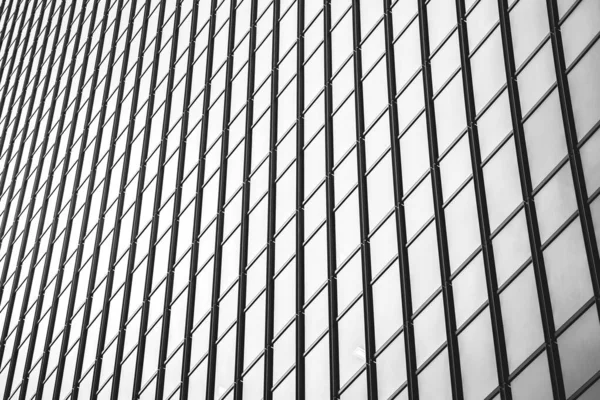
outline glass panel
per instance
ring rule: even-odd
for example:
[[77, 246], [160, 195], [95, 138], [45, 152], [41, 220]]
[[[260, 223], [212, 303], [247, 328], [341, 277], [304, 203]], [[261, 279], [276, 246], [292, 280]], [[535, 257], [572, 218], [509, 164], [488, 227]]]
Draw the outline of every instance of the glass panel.
[[574, 115], [577, 129], [578, 138], [582, 137], [597, 123], [600, 118], [600, 76], [596, 73], [600, 68], [600, 42], [597, 42], [574, 68], [568, 76]]
[[548, 18], [545, 0], [527, 0], [529, 1], [518, 2], [516, 6], [510, 11], [510, 22], [512, 27], [515, 61], [517, 69], [549, 32]]
[[593, 306], [583, 315], [562, 335], [558, 339], [558, 345], [560, 353], [561, 364], [564, 378], [566, 395], [571, 396], [574, 392], [600, 369], [600, 338], [600, 324], [598, 320], [597, 311]]
[[594, 193], [600, 186], [600, 167], [600, 157], [597, 156], [600, 154], [600, 135], [596, 132], [584, 145], [580, 150], [581, 157], [585, 178], [586, 187], [588, 194]]
[[486, 280], [483, 259], [483, 257], [480, 253], [452, 282], [455, 305], [456, 324], [459, 327], [487, 300]]
[[443, 350], [429, 366], [418, 375], [418, 385], [420, 398], [427, 399], [451, 400], [452, 398], [449, 365], [447, 350]]
[[597, 1], [589, 0], [583, 0], [561, 26], [561, 30], [565, 55], [565, 62], [568, 67], [572, 62], [599, 31], [600, 27], [600, 6]]
[[548, 365], [548, 359], [545, 350], [522, 372], [517, 376], [511, 384], [513, 397], [516, 400], [542, 400], [549, 399], [553, 397]]
[[446, 341], [444, 311], [442, 296], [438, 295], [427, 307], [422, 313], [418, 315], [414, 321], [414, 325], [416, 352], [417, 367], [421, 365]]
[[376, 360], [377, 366], [377, 386], [379, 398], [389, 398], [406, 380], [406, 365], [404, 343], [404, 335], [402, 334], [394, 340]]

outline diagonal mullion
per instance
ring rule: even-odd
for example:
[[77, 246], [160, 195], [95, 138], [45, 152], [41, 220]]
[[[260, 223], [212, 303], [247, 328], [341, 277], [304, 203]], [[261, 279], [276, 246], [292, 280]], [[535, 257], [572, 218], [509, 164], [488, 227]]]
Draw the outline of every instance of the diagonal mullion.
[[498, 0], [504, 57], [512, 124], [514, 133], [521, 188], [523, 198], [533, 265], [536, 282], [538, 300], [540, 307], [544, 336], [546, 344], [550, 376], [554, 398], [561, 400], [565, 399], [565, 391], [561, 365], [556, 338], [556, 334], [543, 255], [536, 209], [533, 195], [533, 191], [523, 123], [523, 118], [520, 103], [519, 89], [516, 81], [517, 73], [515, 64], [512, 32], [508, 5], [507, 0]]
[[[31, 141], [19, 194], [19, 198], [17, 202], [7, 249], [5, 257], [3, 270], [8, 270], [11, 264], [10, 262], [14, 243], [18, 229], [19, 216], [22, 208], [26, 190], [27, 180], [37, 141], [38, 131], [34, 131]], [[14, 269], [12, 286], [9, 295], [8, 306], [4, 315], [4, 323], [0, 340], [0, 363], [2, 363], [16, 298], [17, 291], [20, 283], [21, 269], [21, 263], [17, 263]], [[19, 168], [25, 145], [27, 135], [23, 134], [19, 146], [18, 155], [13, 168], [13, 175], [10, 186], [8, 199], [12, 198], [16, 186]], [[52, 15], [57, 2], [52, 1], [49, 14], [43, 42], [44, 50], [48, 39], [49, 27], [52, 22]], [[21, 98], [17, 107], [17, 114], [16, 121], [20, 121], [23, 109], [23, 105], [26, 93], [26, 85], [24, 85], [22, 91]], [[38, 20], [32, 46], [33, 49], [37, 48], [39, 32], [41, 31], [43, 20], [43, 14]], [[10, 208], [12, 202], [7, 201], [0, 231], [3, 235], [5, 230]], [[27, 83], [30, 78], [34, 63], [34, 51], [32, 51], [27, 65], [26, 78]], [[41, 70], [41, 59], [34, 78], [39, 81]], [[29, 117], [32, 111], [32, 107], [33, 101], [28, 108], [25, 121], [26, 126]], [[13, 138], [18, 128], [18, 123], [15, 122], [13, 129]], [[45, 10], [48, 2], [44, 0], [42, 8]], [[19, 343], [15, 341], [13, 348], [18, 347]], [[0, 290], [0, 298], [4, 288], [3, 286]]]
[[[48, 176], [45, 182], [46, 188], [44, 192], [36, 237], [30, 264], [30, 272], [35, 270], [40, 249], [41, 239], [44, 233], [45, 220], [52, 189], [53, 178], [62, 136], [61, 134], [68, 104], [70, 91], [72, 84], [76, 57], [75, 50], [72, 55], [66, 86], [67, 94], [63, 100], [61, 116], [59, 122], [59, 127], [56, 131], [56, 138], [51, 158]], [[19, 400], [25, 400], [30, 375], [29, 374], [33, 359], [37, 340], [38, 330], [49, 272], [51, 253], [51, 246], [46, 256], [46, 260], [41, 272], [42, 276], [39, 285], [39, 289], [34, 313], [32, 330], [30, 336], [26, 359], [24, 365], [23, 375]], [[62, 76], [60, 72], [64, 67], [69, 43], [65, 40], [63, 45], [49, 111], [49, 115], [46, 125], [44, 141], [48, 141], [52, 128], [54, 112], [59, 94], [60, 83]], [[53, 219], [54, 223], [49, 237], [53, 240], [48, 241], [52, 245], [56, 235], [58, 216], [63, 195], [66, 176], [66, 166], [70, 157], [70, 144], [66, 147], [65, 165], [62, 172], [60, 187], [57, 197], [57, 205]], [[78, 24], [74, 47], [75, 49], [79, 48], [84, 22], [83, 17], [88, 2], [83, 2], [81, 10], [81, 17]], [[72, 7], [67, 23], [65, 38], [70, 36], [75, 11], [75, 7]], [[43, 102], [38, 111], [35, 128], [39, 130], [43, 114]], [[49, 355], [47, 350], [43, 356], [42, 360], [46, 360]], [[45, 151], [40, 153], [40, 161], [45, 155]], [[41, 167], [38, 174], [41, 174]], [[91, 35], [88, 40], [91, 40]]]
[[361, 42], [362, 38], [361, 27], [360, 0], [352, 0], [352, 17], [354, 77], [356, 136], [358, 183], [361, 252], [363, 303], [364, 311], [363, 315], [364, 319], [367, 386], [368, 400], [377, 400], [378, 396], [377, 387], [377, 372], [375, 358], [376, 345], [375, 340], [375, 330], [372, 285], [371, 252], [369, 237], [370, 230], [368, 196], [365, 139], [365, 127], [364, 106], [362, 58]]
[[249, 44], [248, 55], [248, 73], [244, 149], [244, 154], [242, 198], [240, 233], [239, 285], [237, 311], [236, 351], [234, 371], [234, 400], [243, 400], [243, 381], [246, 314], [247, 274], [249, 230], [249, 220], [252, 162], [251, 163], [254, 110], [255, 74], [256, 57], [258, 5], [258, 0], [251, 0]]
[[558, 88], [567, 146], [569, 154], [569, 161], [571, 168], [581, 225], [595, 299], [597, 311], [600, 319], [600, 258], [596, 233], [588, 200], [588, 194], [581, 157], [570, 91], [567, 73], [557, 0], [547, 0], [549, 22], [551, 29], [551, 41]]
[[218, 173], [219, 174], [217, 208], [213, 275], [211, 294], [211, 307], [209, 333], [209, 345], [207, 365], [207, 376], [206, 399], [213, 399], [215, 395], [218, 347], [218, 334], [220, 310], [221, 286], [221, 277], [223, 261], [223, 249], [227, 179], [228, 156], [229, 150], [229, 129], [231, 114], [232, 82], [234, 63], [236, 8], [237, 0], [230, 0], [228, 42], [227, 46], [223, 116], [221, 140], [221, 150]]
[[182, 380], [180, 394], [180, 400], [188, 399], [189, 393], [191, 361], [194, 325], [194, 316], [196, 296], [197, 278], [199, 251], [199, 242], [201, 234], [201, 222], [206, 166], [206, 155], [208, 135], [211, 91], [211, 79], [213, 74], [214, 42], [216, 27], [217, 0], [211, 0], [208, 36], [206, 70], [205, 69], [202, 118], [198, 159], [198, 167], [196, 186], [196, 195], [194, 201], [194, 219], [190, 269], [189, 270], [187, 302], [183, 350], [183, 363], [181, 376]]
[[443, 299], [450, 374], [453, 399], [463, 399], [463, 394], [461, 370], [457, 336], [457, 331], [453, 291], [450, 279], [451, 275], [449, 261], [448, 242], [443, 204], [441, 177], [439, 165], [439, 153], [437, 141], [437, 133], [430, 61], [429, 32], [429, 25], [426, 0], [418, 0], [418, 16], [421, 45], [421, 61], [423, 72], [423, 80], [425, 99], [425, 108], [429, 153], [436, 232], [438, 244], [440, 269], [442, 284], [442, 294]]
[[[16, 60], [16, 54], [18, 46], [15, 45], [13, 51], [13, 55], [9, 57], [9, 51], [11, 47], [12, 40], [17, 22], [19, 19], [17, 14], [21, 4], [24, 4], [24, 10], [28, 8], [29, 2], [17, 2], [15, 9], [13, 12], [13, 16], [10, 29], [8, 33], [8, 37], [2, 42], [5, 44], [4, 53], [0, 67], [0, 82], [2, 82], [7, 62], [10, 60], [7, 77], [4, 83], [2, 92], [3, 92], [0, 102], [0, 116], [2, 116], [9, 86], [9, 81], [8, 77], [10, 77]], [[23, 31], [23, 27], [25, 20], [24, 15], [17, 29], [17, 41], [20, 41], [20, 36]], [[4, 147], [6, 136], [2, 135], [0, 138], [0, 152]]]
[[332, 61], [332, 38], [331, 34], [332, 20], [330, 0], [324, 0], [324, 78], [325, 88], [324, 92], [325, 100], [325, 161], [326, 175], [325, 182], [326, 204], [327, 263], [328, 273], [327, 289], [328, 293], [329, 355], [330, 379], [330, 397], [333, 399], [339, 397], [340, 381], [339, 348], [337, 292], [337, 284], [335, 273], [337, 265], [336, 246], [335, 205], [334, 175], [333, 120]]
[[[32, 289], [35, 270], [35, 265], [32, 263], [27, 276], [27, 282], [25, 286], [17, 328], [15, 335], [13, 351], [11, 357], [11, 361], [6, 380], [5, 397], [9, 398], [15, 372], [19, 346], [21, 342], [25, 320], [25, 315], [28, 309], [30, 294]], [[25, 220], [25, 225], [23, 229], [23, 237], [17, 258], [17, 270], [21, 268], [24, 260], [32, 220], [35, 209], [35, 201], [43, 170], [41, 166], [43, 163], [49, 138], [49, 134], [44, 134], [36, 170], [36, 174], [33, 183], [29, 206]], [[41, 102], [40, 106], [37, 111], [37, 116], [34, 128], [34, 132], [41, 132], [40, 125], [42, 112], [45, 104], [45, 100], [49, 87], [52, 69], [52, 65], [55, 58], [60, 29], [63, 19], [59, 18], [54, 36], [50, 58], [44, 80], [44, 85], [42, 89]], [[38, 85], [41, 74], [42, 64], [40, 64], [36, 77], [36, 81], [31, 98], [36, 98]], [[32, 116], [33, 101], [32, 101], [27, 112], [26, 122], [23, 131], [29, 130], [29, 123]], [[43, 59], [45, 55], [48, 37], [45, 37], [41, 57]], [[62, 0], [59, 13], [62, 15], [66, 4], [66, 0]], [[28, 170], [24, 175], [24, 181], [29, 175]], [[65, 59], [63, 50], [61, 61]], [[29, 163], [33, 157], [33, 153], [31, 153]], [[47, 181], [51, 180], [50, 176]]]
[[[113, 368], [114, 372], [111, 388], [111, 398], [117, 398], [120, 392], [120, 385], [125, 345], [126, 331], [130, 308], [130, 303], [137, 250], [137, 241], [140, 224], [144, 191], [146, 184], [145, 180], [152, 127], [152, 120], [154, 113], [155, 96], [158, 78], [159, 60], [162, 44], [162, 37], [166, 6], [165, 1], [161, 1], [159, 10], [152, 65], [151, 77], [145, 122], [143, 132], [143, 140], [140, 158], [140, 165], [136, 190], [136, 197], [134, 209], [129, 252], [127, 261], [121, 317], [119, 323], [119, 332], [117, 340], [115, 359]], [[143, 72], [146, 45], [145, 43], [148, 31], [148, 21], [150, 17], [150, 7], [146, 3], [142, 32], [142, 37], [138, 54], [138, 64], [136, 70], [136, 77], [133, 96], [137, 105], [140, 89], [140, 83]], [[136, 361], [136, 368], [133, 387], [132, 398], [137, 397], [141, 383], [136, 385], [137, 379], [141, 381], [142, 365]], [[135, 130], [135, 123], [137, 112], [136, 107], [132, 104], [127, 136], [133, 137]], [[141, 349], [138, 345], [138, 357]]]
[[[80, 271], [83, 264], [83, 256], [88, 228], [92, 202], [95, 186], [95, 181], [103, 135], [103, 127], [114, 62], [109, 62], [103, 96], [101, 100], [101, 118], [99, 122], [100, 129], [95, 136], [94, 146], [82, 219], [72, 276], [64, 330], [62, 334], [62, 340], [54, 390], [54, 398], [60, 398], [67, 357], [70, 351], [69, 346], [72, 324], [79, 283]], [[72, 195], [70, 201], [69, 216], [60, 261], [61, 271], [64, 271], [70, 244], [71, 233], [77, 202], [80, 180], [82, 174], [89, 133], [92, 123], [92, 116], [98, 84], [99, 74], [108, 22], [110, 2], [106, 1], [96, 56], [94, 73], [93, 74], [81, 143]], [[90, 270], [88, 285], [79, 346], [76, 357], [76, 364], [73, 378], [74, 390], [71, 394], [73, 399], [77, 399], [79, 383], [85, 350], [86, 332], [91, 310], [96, 271]], [[113, 61], [117, 42], [123, 0], [118, 0], [116, 22], [113, 32], [111, 47], [111, 61]], [[76, 126], [73, 122], [70, 129], [75, 130]], [[101, 232], [97, 230], [97, 235], [101, 236]]]
[[268, 203], [267, 232], [266, 278], [265, 325], [264, 389], [263, 400], [272, 400], [273, 396], [274, 343], [275, 294], [275, 250], [277, 191], [277, 174], [278, 106], [279, 76], [278, 64], [279, 60], [280, 20], [280, 0], [273, 0], [273, 18], [271, 68], [270, 118], [270, 127], [267, 199]]
[[[92, 18], [90, 22], [85, 48], [82, 71], [80, 76], [72, 121], [66, 148], [66, 152], [63, 162], [63, 168], [61, 172], [61, 179], [54, 212], [44, 267], [44, 274], [43, 281], [46, 281], [52, 258], [60, 214], [62, 209], [62, 200], [64, 195], [74, 138], [76, 121], [79, 114], [75, 111], [79, 109], [85, 81], [85, 76], [93, 37], [93, 33], [98, 7], [98, 0], [96, 0], [92, 12]], [[48, 367], [51, 346], [53, 342], [54, 329], [58, 312], [58, 305], [64, 271], [64, 264], [66, 253], [63, 248], [55, 281], [55, 288], [52, 299], [52, 303], [44, 347], [44, 351], [40, 369], [36, 392], [39, 397], [43, 396], [46, 374]], [[62, 132], [68, 108], [68, 97], [65, 97], [60, 120], [58, 126], [58, 132]], [[74, 50], [67, 86], [70, 88], [76, 60], [76, 55]], [[67, 227], [70, 227], [76, 201], [73, 198], [67, 219]], [[68, 246], [69, 238], [65, 229], [64, 233], [63, 245]], [[85, 21], [81, 17], [78, 32], [78, 39]], [[73, 192], [77, 190], [78, 178], [73, 184]], [[41, 313], [42, 301], [38, 299], [39, 312]], [[41, 286], [40, 291], [44, 293]]]
[[296, 66], [297, 70], [296, 87], [297, 98], [296, 117], [296, 205], [296, 236], [295, 240], [296, 262], [296, 351], [295, 355], [296, 373], [296, 400], [305, 400], [305, 380], [306, 370], [304, 353], [306, 342], [305, 338], [306, 327], [304, 310], [305, 296], [305, 250], [304, 246], [305, 228], [304, 203], [305, 199], [304, 187], [305, 161], [304, 153], [305, 139], [304, 109], [305, 105], [304, 87], [305, 77], [304, 69], [305, 55], [305, 41], [304, 37], [305, 21], [305, 0], [297, 0], [297, 59]]
[[408, 398], [412, 400], [419, 400], [418, 384], [414, 327], [412, 321], [413, 315], [407, 242], [405, 210], [403, 200], [402, 162], [398, 138], [400, 134], [398, 111], [398, 107], [396, 99], [397, 86], [396, 79], [396, 72], [392, 9], [392, 0], [383, 0], [385, 9], [384, 20], [387, 79], [390, 127], [391, 154], [393, 173], [396, 229], [397, 246], [399, 251], [399, 271], [402, 301], [402, 308], [404, 332], [404, 341], [406, 356], [407, 386]]
[[500, 389], [500, 395], [503, 400], [512, 400], [512, 395], [509, 380], [508, 359], [498, 287], [495, 261], [492, 244], [486, 193], [483, 172], [478, 130], [476, 120], [475, 100], [469, 53], [470, 49], [468, 39], [465, 0], [456, 0], [457, 21], [463, 86], [466, 109], [467, 131], [469, 143], [476, 199], [479, 228], [481, 239], [487, 291], [491, 320], [497, 372]]

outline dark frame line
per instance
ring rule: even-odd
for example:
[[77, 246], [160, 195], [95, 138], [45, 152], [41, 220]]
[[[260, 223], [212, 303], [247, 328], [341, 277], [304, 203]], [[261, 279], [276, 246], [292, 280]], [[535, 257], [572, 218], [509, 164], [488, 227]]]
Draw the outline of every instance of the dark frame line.
[[[36, 269], [42, 236], [44, 232], [45, 219], [52, 190], [52, 184], [62, 135], [61, 135], [69, 99], [73, 78], [73, 72], [75, 67], [76, 51], [79, 47], [84, 23], [84, 15], [86, 10], [87, 2], [83, 2], [81, 9], [79, 21], [66, 85], [66, 89], [61, 112], [52, 155], [47, 178], [45, 182], [46, 188], [44, 192], [37, 232], [29, 269], [32, 273]], [[24, 366], [20, 395], [18, 400], [25, 400], [30, 376], [30, 371], [36, 345], [38, 330], [46, 289], [46, 285], [49, 273], [51, 253], [46, 255], [47, 259], [44, 264], [38, 292], [27, 354]], [[49, 111], [45, 132], [45, 141], [47, 141], [51, 133], [55, 108], [59, 95], [60, 83], [62, 76], [61, 72], [64, 68], [69, 42], [65, 39], [63, 45]], [[56, 224], [64, 190], [64, 183], [70, 156], [69, 150], [71, 143], [65, 148], [65, 163], [63, 167], [53, 222], [50, 234], [52, 239], [49, 243], [49, 249], [53, 244], [57, 228]], [[72, 6], [68, 19], [65, 38], [69, 38], [76, 9]], [[39, 130], [43, 116], [43, 105], [38, 110], [35, 128]], [[41, 361], [50, 357], [46, 347]], [[45, 152], [40, 152], [40, 160], [45, 156]]]
[[439, 259], [442, 287], [442, 296], [443, 300], [450, 373], [453, 399], [463, 399], [462, 377], [458, 344], [453, 289], [451, 283], [451, 273], [449, 259], [448, 244], [442, 193], [441, 177], [439, 165], [439, 153], [437, 139], [437, 133], [430, 58], [429, 34], [427, 8], [426, 0], [418, 0], [418, 15], [421, 45], [421, 59], [423, 78], [425, 108], [430, 164], [436, 233], [438, 244]]
[[278, 66], [279, 62], [280, 18], [280, 0], [273, 0], [273, 15], [271, 67], [270, 109], [270, 130], [269, 147], [267, 204], [268, 210], [267, 231], [266, 267], [265, 336], [264, 371], [263, 400], [272, 400], [273, 396], [274, 351], [275, 287], [275, 257], [277, 189], [277, 152], [278, 130], [278, 111], [279, 71]]
[[234, 373], [234, 400], [243, 400], [243, 382], [245, 339], [247, 282], [249, 227], [250, 193], [251, 188], [252, 158], [252, 143], [254, 112], [255, 73], [256, 55], [258, 4], [258, 0], [244, 0], [251, 1], [248, 58], [248, 73], [244, 149], [244, 158], [242, 190], [242, 199], [240, 233], [239, 289], [238, 293], [236, 339], [236, 349]]
[[188, 290], [183, 352], [182, 380], [180, 394], [180, 400], [187, 400], [189, 393], [191, 360], [193, 340], [195, 304], [199, 251], [199, 244], [201, 232], [201, 220], [204, 190], [207, 141], [208, 137], [208, 126], [210, 110], [211, 87], [214, 53], [214, 39], [216, 27], [217, 0], [211, 0], [207, 52], [207, 57], [204, 81], [204, 89], [202, 119], [200, 137], [200, 146], [198, 156], [198, 167], [196, 186], [196, 196], [194, 202], [194, 214], [193, 237], [191, 252], [191, 260], [189, 272], [189, 283]]
[[406, 356], [407, 386], [409, 400], [419, 400], [419, 394], [417, 376], [415, 336], [413, 322], [413, 312], [407, 244], [406, 221], [403, 198], [402, 163], [398, 139], [400, 135], [398, 111], [396, 96], [397, 89], [392, 8], [392, 0], [383, 0], [384, 6], [384, 21], [386, 56], [386, 63], [388, 87], [388, 95], [390, 127], [391, 154], [393, 169], [395, 212], [397, 245], [399, 253], [398, 258], [403, 317], [404, 335], [404, 341]]
[[479, 140], [479, 134], [476, 120], [477, 116], [471, 68], [470, 51], [468, 36], [467, 12], [464, 0], [456, 0], [456, 12], [461, 63], [461, 67], [467, 126], [467, 132], [469, 143], [471, 163], [477, 208], [478, 220], [485, 274], [494, 345], [496, 366], [501, 400], [512, 400], [512, 393], [509, 381], [508, 359], [498, 287], [496, 268], [492, 242], [487, 201]]
[[228, 41], [226, 57], [226, 65], [222, 130], [221, 135], [221, 148], [219, 173], [217, 208], [215, 242], [211, 305], [208, 349], [206, 399], [211, 400], [215, 398], [215, 392], [218, 348], [219, 337], [218, 339], [221, 292], [221, 277], [223, 258], [223, 247], [227, 180], [228, 155], [229, 151], [229, 128], [231, 113], [232, 80], [234, 63], [236, 7], [237, 0], [230, 0]]
[[[162, 37], [165, 13], [165, 0], [160, 1], [152, 65], [151, 77], [144, 128], [142, 148], [140, 159], [140, 167], [136, 191], [136, 196], [130, 240], [130, 245], [127, 263], [121, 314], [120, 318], [116, 352], [114, 364], [114, 371], [111, 389], [111, 398], [118, 398], [120, 387], [121, 374], [125, 347], [125, 339], [130, 308], [130, 304], [137, 249], [137, 241], [141, 216], [148, 156], [156, 91], [156, 87], [158, 79], [159, 59], [162, 46]], [[142, 35], [138, 56], [138, 64], [136, 70], [136, 79], [134, 89], [134, 97], [137, 101], [139, 94], [146, 47], [145, 41], [148, 30], [148, 21], [150, 17], [150, 7], [145, 8]], [[136, 357], [135, 377], [131, 397], [137, 397], [141, 383], [136, 386], [137, 378], [141, 381], [142, 365], [137, 362], [139, 353]], [[132, 105], [127, 136], [133, 137], [135, 130], [134, 122], [138, 112]], [[145, 291], [143, 300], [146, 301]], [[138, 354], [140, 349], [138, 344]]]
[[[11, 228], [8, 245], [5, 256], [3, 270], [8, 271], [18, 227], [19, 218], [22, 209], [31, 163], [37, 142], [38, 131], [34, 131], [32, 136], [21, 185]], [[6, 312], [3, 317], [4, 321], [0, 342], [0, 365], [2, 363], [17, 293], [20, 284], [21, 268], [22, 264], [17, 261], [12, 278], [12, 283]], [[13, 203], [7, 200], [12, 199], [18, 176], [27, 136], [25, 130], [23, 132], [13, 170], [13, 174], [10, 185], [0, 231], [0, 235], [4, 236], [10, 208]], [[26, 86], [24, 84], [17, 109], [17, 115], [13, 127], [12, 137], [14, 138], [19, 125], [26, 93]], [[39, 36], [43, 23], [43, 14], [48, 4], [47, 0], [43, 0], [42, 7], [42, 14], [39, 19], [36, 27], [32, 49], [37, 48]], [[49, 31], [56, 2], [52, 0], [43, 42], [44, 52], [47, 43]], [[25, 75], [25, 82], [29, 82], [34, 63], [34, 51], [31, 51]], [[24, 123], [27, 128], [33, 102], [29, 102]], [[39, 81], [42, 65], [39, 59], [39, 66], [36, 71], [34, 80]], [[20, 343], [14, 341], [13, 349], [18, 347]], [[2, 296], [4, 285], [0, 289], [0, 299]]]
[[304, 312], [305, 294], [305, 251], [304, 246], [305, 228], [304, 205], [305, 198], [304, 187], [305, 160], [304, 156], [305, 136], [304, 113], [305, 102], [304, 89], [304, 82], [305, 78], [304, 71], [305, 54], [304, 41], [305, 17], [305, 0], [297, 0], [297, 57], [296, 66], [297, 70], [296, 85], [297, 102], [296, 107], [296, 222], [296, 241], [295, 245], [296, 255], [296, 349], [295, 357], [296, 371], [296, 400], [305, 400], [305, 359], [304, 355], [306, 343], [305, 336], [305, 316]]
[[372, 287], [371, 251], [369, 238], [370, 230], [366, 156], [365, 141], [365, 127], [363, 81], [362, 56], [361, 42], [362, 38], [361, 27], [360, 0], [352, 0], [353, 59], [354, 69], [354, 85], [356, 140], [358, 183], [358, 193], [360, 228], [362, 278], [364, 331], [365, 339], [365, 355], [367, 383], [367, 395], [369, 400], [378, 400], [377, 371], [375, 357], [376, 348], [375, 337], [375, 328]]
[[557, 1], [553, 0], [547, 0], [548, 16], [551, 32], [550, 36], [552, 49], [563, 122], [571, 169], [584, 241], [598, 316], [600, 319], [600, 257], [596, 237], [596, 233], [588, 200], [588, 193], [585, 178], [585, 174], [582, 163], [576, 126], [567, 73]]
[[560, 359], [556, 339], [556, 332], [550, 299], [540, 236], [537, 214], [533, 194], [533, 190], [523, 123], [523, 118], [520, 103], [519, 89], [517, 83], [517, 72], [515, 63], [511, 24], [507, 0], [498, 0], [504, 57], [512, 124], [514, 133], [521, 187], [527, 224], [533, 267], [536, 281], [537, 293], [546, 345], [550, 376], [554, 398], [560, 400], [565, 400], [565, 392]]
[[337, 266], [335, 210], [334, 161], [333, 117], [332, 64], [332, 38], [331, 33], [332, 21], [330, 0], [324, 0], [324, 81], [325, 87], [324, 91], [325, 103], [325, 159], [326, 175], [325, 180], [326, 202], [327, 263], [328, 273], [327, 287], [328, 291], [329, 356], [330, 376], [330, 398], [338, 398], [340, 387], [339, 342], [338, 325], [337, 319], [338, 315], [336, 270]]

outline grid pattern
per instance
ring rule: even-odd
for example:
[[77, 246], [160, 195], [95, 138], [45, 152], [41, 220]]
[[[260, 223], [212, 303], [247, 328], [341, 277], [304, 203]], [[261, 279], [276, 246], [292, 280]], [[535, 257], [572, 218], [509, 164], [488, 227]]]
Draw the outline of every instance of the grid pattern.
[[0, 391], [4, 399], [280, 399], [600, 399], [600, 73], [600, 1], [586, 0], [0, 0]]

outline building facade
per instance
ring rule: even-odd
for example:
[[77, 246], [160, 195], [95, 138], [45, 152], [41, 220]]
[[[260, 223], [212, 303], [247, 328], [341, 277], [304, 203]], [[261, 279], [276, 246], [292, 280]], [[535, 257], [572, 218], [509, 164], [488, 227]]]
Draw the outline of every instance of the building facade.
[[491, 399], [600, 399], [600, 40], [600, 1], [586, 0], [0, 0], [0, 391], [3, 399], [367, 399]]

